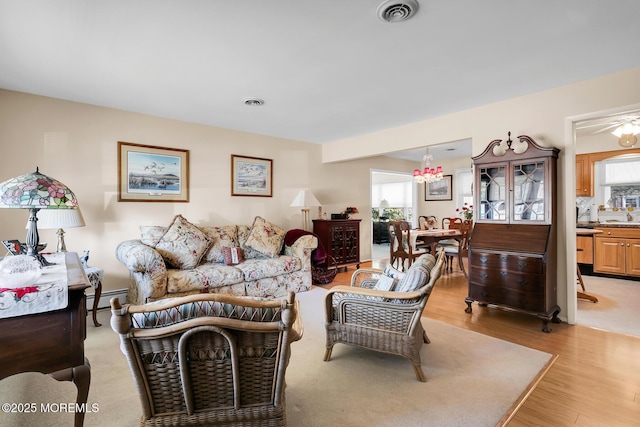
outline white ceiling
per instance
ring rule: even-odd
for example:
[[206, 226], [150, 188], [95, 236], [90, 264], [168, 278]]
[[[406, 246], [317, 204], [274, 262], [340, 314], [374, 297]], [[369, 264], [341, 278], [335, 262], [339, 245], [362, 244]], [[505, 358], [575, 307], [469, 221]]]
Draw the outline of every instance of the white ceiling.
[[[640, 66], [638, 51], [640, 4], [639, 0], [421, 0], [418, 14], [404, 23], [384, 23], [375, 14], [381, 0], [170, 0], [0, 0], [0, 88], [30, 93], [215, 126], [316, 143], [334, 141]], [[254, 96], [266, 100], [262, 107], [247, 107], [242, 100]]]

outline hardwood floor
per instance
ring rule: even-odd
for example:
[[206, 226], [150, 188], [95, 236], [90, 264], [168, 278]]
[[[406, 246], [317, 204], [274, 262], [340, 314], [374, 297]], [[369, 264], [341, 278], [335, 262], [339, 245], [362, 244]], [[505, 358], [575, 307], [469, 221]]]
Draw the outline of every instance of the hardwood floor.
[[[437, 283], [426, 306], [424, 315], [456, 326], [557, 355], [556, 361], [509, 422], [508, 426], [640, 426], [640, 338], [631, 336], [603, 331], [582, 326], [572, 326], [565, 323], [551, 325], [552, 333], [541, 333], [541, 320], [535, 317], [487, 307], [481, 307], [474, 303], [472, 314], [465, 313], [467, 290], [467, 281], [455, 265], [453, 272], [444, 273]], [[325, 286], [348, 285], [354, 268], [338, 273], [333, 283]], [[374, 268], [383, 268], [384, 264], [374, 263]], [[362, 263], [363, 268], [371, 267], [372, 263]]]

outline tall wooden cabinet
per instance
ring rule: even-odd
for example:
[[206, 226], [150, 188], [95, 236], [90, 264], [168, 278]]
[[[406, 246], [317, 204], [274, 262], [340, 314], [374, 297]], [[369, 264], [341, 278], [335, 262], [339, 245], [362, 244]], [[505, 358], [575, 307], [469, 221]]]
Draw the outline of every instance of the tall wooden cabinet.
[[466, 312], [471, 313], [474, 300], [484, 306], [489, 305], [535, 315], [543, 320], [543, 332], [550, 332], [549, 321], [557, 323], [560, 309], [557, 303], [556, 226], [556, 166], [559, 149], [551, 147], [542, 147], [526, 135], [518, 136], [517, 141], [512, 141], [510, 132], [507, 140], [493, 140], [482, 154], [473, 158], [475, 168], [474, 185], [475, 192], [476, 222], [469, 244], [469, 289]]
[[328, 255], [334, 258], [338, 267], [345, 267], [351, 265], [356, 265], [356, 269], [360, 267], [360, 219], [328, 220], [319, 220], [313, 220], [313, 232], [318, 236], [319, 240], [323, 245]]

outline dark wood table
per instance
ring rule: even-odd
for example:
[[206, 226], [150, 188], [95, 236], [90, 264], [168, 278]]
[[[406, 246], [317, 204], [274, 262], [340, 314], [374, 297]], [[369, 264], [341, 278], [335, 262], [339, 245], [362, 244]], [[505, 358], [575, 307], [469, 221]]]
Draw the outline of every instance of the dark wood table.
[[[73, 381], [78, 389], [77, 404], [86, 404], [90, 385], [90, 365], [84, 354], [84, 341], [86, 337], [86, 304], [85, 289], [90, 286], [77, 254], [69, 251], [65, 256], [68, 282], [69, 304], [63, 309], [47, 312], [2, 319], [0, 319], [0, 339], [2, 350], [0, 354], [0, 379], [22, 372], [39, 372], [47, 374], [60, 381]], [[83, 425], [85, 411], [77, 411], [75, 415], [74, 426], [79, 427]]]

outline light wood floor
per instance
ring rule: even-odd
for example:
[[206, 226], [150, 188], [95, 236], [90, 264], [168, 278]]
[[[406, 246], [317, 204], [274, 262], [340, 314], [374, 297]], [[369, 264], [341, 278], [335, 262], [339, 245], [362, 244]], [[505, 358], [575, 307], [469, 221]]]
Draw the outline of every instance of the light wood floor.
[[[467, 281], [455, 265], [453, 272], [445, 273], [437, 283], [426, 306], [425, 316], [463, 328], [560, 356], [512, 419], [508, 426], [640, 426], [640, 338], [602, 331], [586, 327], [563, 324], [551, 324], [552, 333], [541, 333], [541, 320], [534, 317], [493, 308], [481, 307], [474, 303], [472, 315], [465, 313], [467, 290]], [[328, 287], [340, 284], [347, 285], [355, 268], [351, 268], [345, 272], [340, 272]], [[361, 267], [370, 267], [372, 263], [362, 263]], [[379, 268], [384, 264], [374, 263], [374, 267]]]

